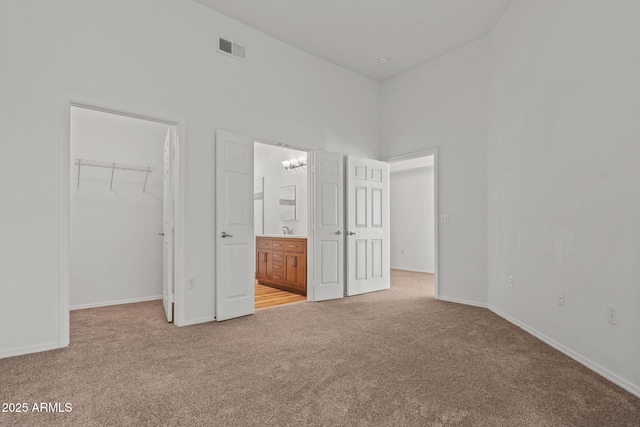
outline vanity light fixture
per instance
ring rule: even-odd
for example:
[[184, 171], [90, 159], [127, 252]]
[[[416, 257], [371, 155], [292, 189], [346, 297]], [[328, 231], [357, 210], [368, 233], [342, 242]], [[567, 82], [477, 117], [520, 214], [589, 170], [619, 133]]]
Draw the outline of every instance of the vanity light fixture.
[[288, 160], [283, 161], [281, 162], [287, 172], [289, 173], [292, 171], [297, 171], [302, 169], [306, 169], [307, 163], [307, 161], [306, 156], [300, 156], [300, 157]]

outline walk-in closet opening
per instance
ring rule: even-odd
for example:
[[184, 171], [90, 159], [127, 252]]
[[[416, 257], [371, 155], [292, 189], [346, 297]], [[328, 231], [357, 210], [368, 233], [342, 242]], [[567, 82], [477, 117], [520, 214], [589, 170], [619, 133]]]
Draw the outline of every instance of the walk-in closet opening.
[[171, 220], [174, 207], [172, 200], [174, 180], [167, 179], [175, 172], [170, 166], [176, 148], [169, 143], [176, 130], [174, 125], [80, 107], [70, 106], [69, 265], [70, 309], [74, 310], [121, 304], [146, 302], [157, 305], [158, 316], [164, 316], [162, 305], [164, 287], [174, 282], [173, 251], [171, 237], [164, 234], [173, 232], [173, 227], [167, 228], [167, 213]]

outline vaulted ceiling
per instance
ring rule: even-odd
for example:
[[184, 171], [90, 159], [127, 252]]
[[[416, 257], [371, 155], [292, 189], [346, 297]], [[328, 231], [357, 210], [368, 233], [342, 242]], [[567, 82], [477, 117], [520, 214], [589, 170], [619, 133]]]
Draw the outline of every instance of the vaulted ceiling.
[[[513, 0], [268, 0], [193, 0], [299, 49], [375, 80], [383, 81], [487, 35]], [[380, 57], [387, 57], [388, 61], [384, 64], [379, 61]]]

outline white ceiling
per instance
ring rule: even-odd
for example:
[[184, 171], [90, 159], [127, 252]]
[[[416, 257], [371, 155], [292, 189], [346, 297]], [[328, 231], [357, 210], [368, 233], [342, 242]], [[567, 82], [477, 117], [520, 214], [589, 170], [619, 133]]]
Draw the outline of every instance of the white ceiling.
[[[295, 47], [377, 81], [383, 81], [414, 67], [483, 37], [490, 31], [513, 0], [269, 0], [193, 0]], [[380, 64], [378, 58], [386, 55], [390, 60], [385, 64]]]

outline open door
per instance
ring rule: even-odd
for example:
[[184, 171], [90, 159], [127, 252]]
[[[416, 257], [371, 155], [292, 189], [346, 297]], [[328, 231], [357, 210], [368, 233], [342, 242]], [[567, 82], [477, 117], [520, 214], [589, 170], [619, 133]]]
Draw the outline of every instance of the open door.
[[347, 275], [346, 295], [353, 295], [390, 288], [390, 284], [389, 197], [389, 164], [384, 162], [351, 156], [347, 156], [346, 165], [346, 176], [347, 196], [346, 200], [347, 228], [347, 259], [346, 263]]
[[175, 168], [175, 150], [177, 137], [175, 128], [172, 125], [168, 130], [164, 145], [163, 178], [163, 230], [162, 234], [163, 238], [163, 304], [168, 323], [173, 321], [174, 283], [173, 277], [174, 253], [174, 212], [173, 191]]
[[254, 170], [254, 142], [248, 136], [222, 130], [216, 130], [216, 225], [215, 229], [216, 247], [216, 319], [220, 321], [254, 313], [254, 264], [255, 256], [253, 180]]
[[344, 181], [344, 156], [340, 154], [317, 151], [312, 151], [311, 156], [313, 167], [312, 179], [313, 191], [312, 229], [313, 237], [313, 301], [320, 301], [339, 298], [344, 296]]

